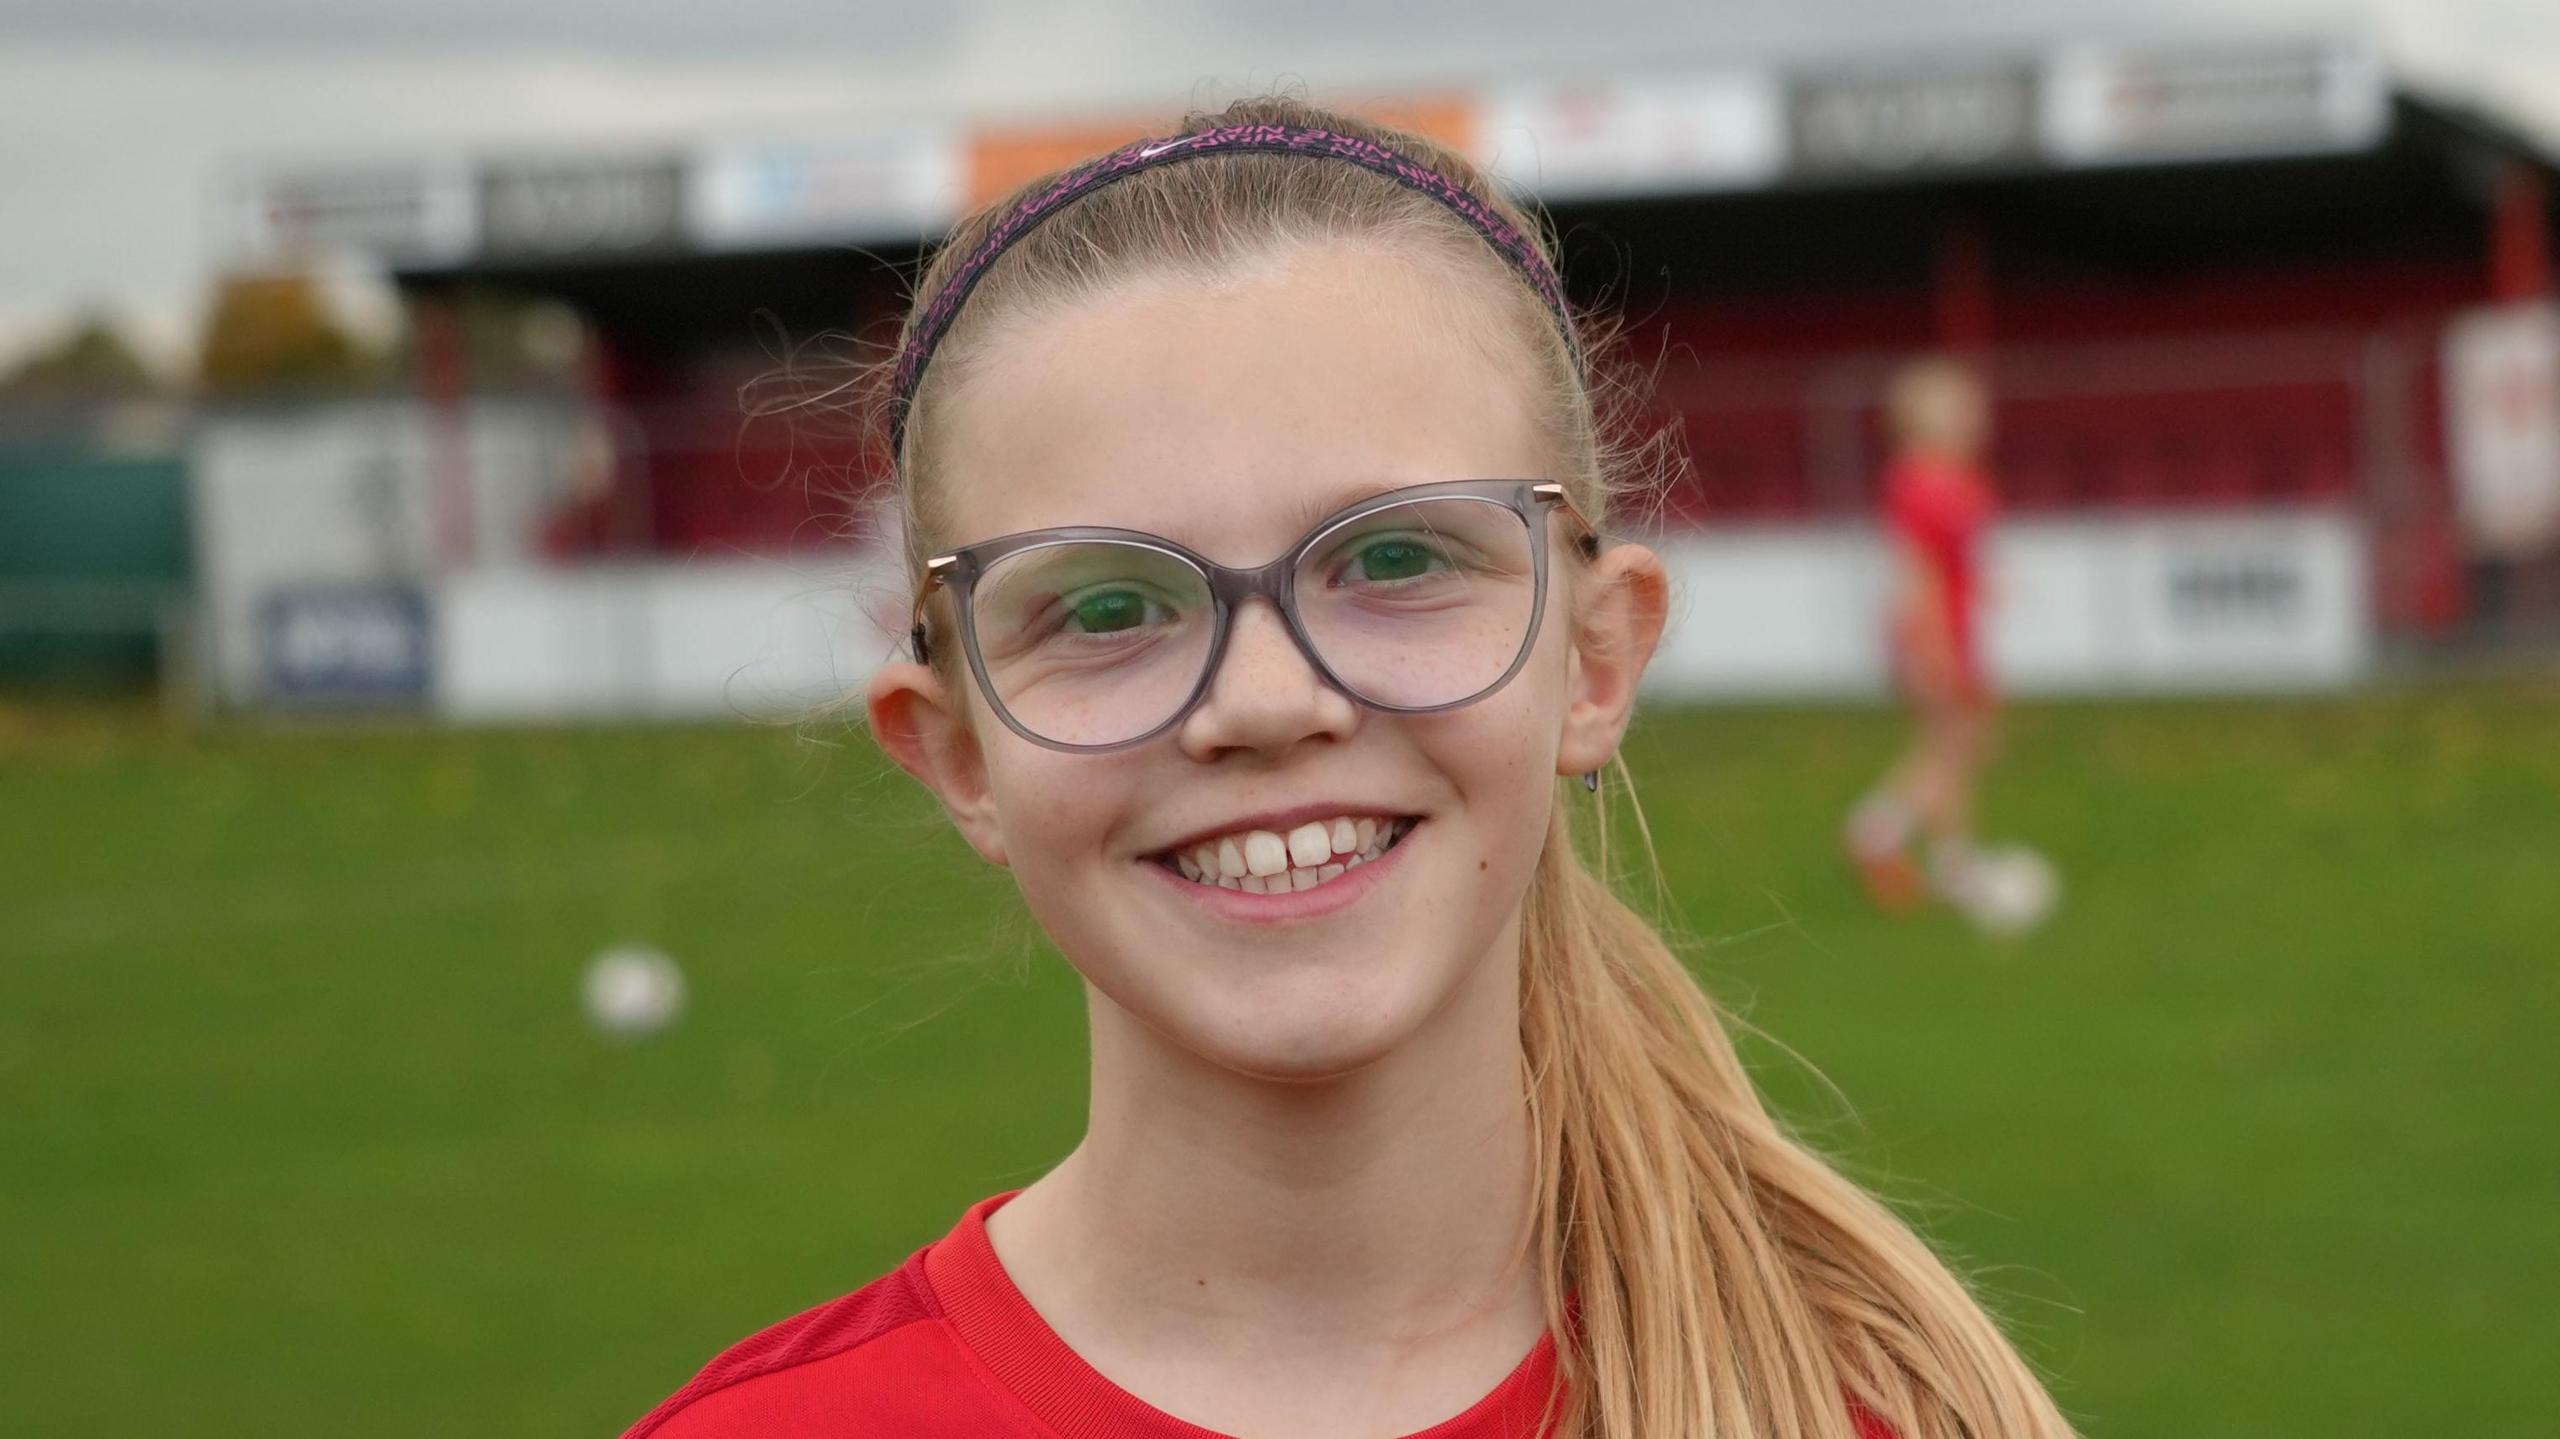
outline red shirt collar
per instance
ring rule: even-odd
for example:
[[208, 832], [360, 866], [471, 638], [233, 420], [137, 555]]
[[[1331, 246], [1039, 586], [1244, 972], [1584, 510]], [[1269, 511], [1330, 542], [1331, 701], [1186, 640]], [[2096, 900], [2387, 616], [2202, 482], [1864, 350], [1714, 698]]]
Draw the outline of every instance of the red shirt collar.
[[[925, 1274], [951, 1326], [1008, 1390], [1063, 1439], [1229, 1439], [1160, 1411], [1113, 1384], [1081, 1358], [1042, 1319], [1004, 1271], [987, 1233], [986, 1218], [1020, 1191], [991, 1196], [969, 1208], [953, 1231], [925, 1254]], [[1557, 1366], [1553, 1336], [1545, 1335], [1502, 1384], [1464, 1412], [1408, 1439], [1530, 1439], [1546, 1409]]]

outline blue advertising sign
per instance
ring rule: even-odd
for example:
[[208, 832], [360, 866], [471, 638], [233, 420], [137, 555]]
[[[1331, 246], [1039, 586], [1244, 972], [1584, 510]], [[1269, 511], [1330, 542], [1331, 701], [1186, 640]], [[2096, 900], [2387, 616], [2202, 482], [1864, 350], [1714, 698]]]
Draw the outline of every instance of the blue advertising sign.
[[416, 586], [399, 584], [342, 584], [291, 588], [269, 592], [260, 608], [259, 632], [268, 694], [278, 701], [297, 704], [385, 706], [423, 704], [431, 692], [433, 647], [432, 612], [426, 598]]

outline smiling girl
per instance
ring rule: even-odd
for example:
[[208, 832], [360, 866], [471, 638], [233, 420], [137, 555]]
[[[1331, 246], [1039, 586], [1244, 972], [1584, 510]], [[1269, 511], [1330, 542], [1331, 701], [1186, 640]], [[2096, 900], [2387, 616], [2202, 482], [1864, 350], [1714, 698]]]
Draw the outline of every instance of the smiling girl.
[[1576, 853], [1575, 818], [1615, 756], [1668, 607], [1665, 569], [1651, 551], [1604, 537], [1613, 497], [1637, 481], [1603, 434], [1584, 348], [1537, 226], [1463, 161], [1420, 140], [1286, 100], [1254, 100], [1038, 183], [964, 222], [924, 275], [886, 385], [916, 603], [912, 658], [881, 669], [866, 695], [874, 735], [988, 862], [1004, 866], [1088, 994], [1092, 1088], [1085, 1140], [1031, 1186], [985, 1199], [894, 1273], [733, 1348], [631, 1431], [648, 1439], [1006, 1435], [1210, 1439], [2068, 1435], [2052, 1401], [1966, 1289], [1895, 1216], [1786, 1135], [1758, 1098], [1718, 1014], [1664, 942]]

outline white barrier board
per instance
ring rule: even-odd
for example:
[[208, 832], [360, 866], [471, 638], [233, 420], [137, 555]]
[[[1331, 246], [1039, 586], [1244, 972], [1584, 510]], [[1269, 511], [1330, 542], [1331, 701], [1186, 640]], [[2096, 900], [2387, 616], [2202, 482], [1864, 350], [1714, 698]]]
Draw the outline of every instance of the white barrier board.
[[[2351, 685], [2369, 672], [2373, 649], [2365, 539], [2355, 517], [2325, 508], [2019, 521], [2000, 526], [1989, 543], [1983, 618], [1985, 657], [1999, 685], [2016, 694], [2325, 690]], [[1675, 614], [1647, 683], [1649, 693], [1678, 698], [1813, 698], [1883, 694], [1890, 684], [1884, 634], [1889, 571], [1884, 540], [1871, 525], [1753, 527], [1674, 534], [1658, 543], [1674, 578]]]
[[[193, 481], [200, 581], [214, 698], [228, 705], [387, 705], [422, 709], [453, 722], [796, 714], [855, 693], [898, 644], [906, 595], [885, 550], [806, 557], [562, 566], [541, 562], [526, 547], [547, 492], [557, 487], [574, 416], [543, 406], [474, 405], [466, 427], [475, 536], [470, 567], [437, 571], [424, 424], [414, 406], [387, 404], [216, 417], [199, 437]], [[2354, 515], [2324, 508], [2016, 520], [1994, 532], [1986, 559], [1985, 654], [1999, 684], [2020, 695], [2335, 689], [2363, 678], [2373, 655], [2365, 538]], [[1647, 682], [1653, 696], [1701, 701], [1880, 696], [1890, 688], [1884, 632], [1889, 569], [1884, 540], [1870, 522], [1677, 531], [1657, 541], [1675, 582], [1675, 615]]]
[[898, 641], [873, 617], [899, 583], [874, 556], [850, 555], [824, 561], [735, 559], [675, 564], [480, 571], [449, 576], [434, 588], [437, 613], [434, 712], [461, 722], [660, 717], [791, 717], [855, 695]]

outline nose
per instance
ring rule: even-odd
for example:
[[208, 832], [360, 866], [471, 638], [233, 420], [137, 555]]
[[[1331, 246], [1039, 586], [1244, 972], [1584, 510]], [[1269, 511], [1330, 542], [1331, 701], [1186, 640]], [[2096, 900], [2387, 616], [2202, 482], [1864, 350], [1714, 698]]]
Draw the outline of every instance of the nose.
[[1246, 749], [1277, 755], [1312, 737], [1347, 738], [1358, 725], [1361, 707], [1325, 679], [1296, 641], [1273, 603], [1257, 596], [1244, 602], [1234, 616], [1228, 642], [1201, 702], [1179, 727], [1179, 744], [1190, 757], [1208, 761], [1229, 750]]

